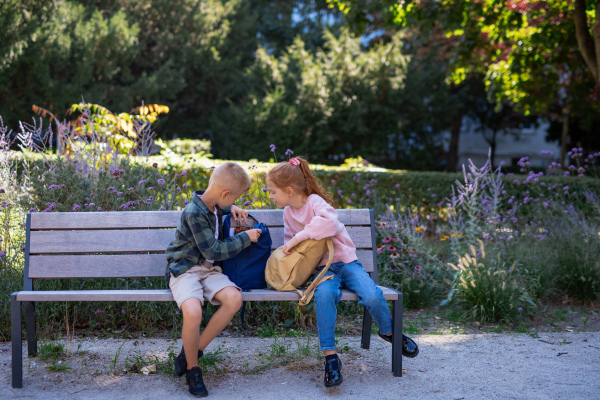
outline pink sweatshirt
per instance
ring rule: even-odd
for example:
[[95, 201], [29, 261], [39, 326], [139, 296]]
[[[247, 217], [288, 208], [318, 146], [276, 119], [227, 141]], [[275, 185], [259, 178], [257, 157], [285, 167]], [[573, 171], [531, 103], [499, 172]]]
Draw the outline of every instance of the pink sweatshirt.
[[[333, 263], [338, 262], [349, 263], [357, 259], [356, 253], [356, 249], [344, 225], [338, 219], [337, 211], [322, 198], [316, 194], [312, 194], [308, 198], [304, 206], [300, 209], [296, 209], [290, 206], [285, 207], [284, 212], [284, 239], [285, 244], [295, 236], [299, 242], [309, 239], [314, 239], [319, 240], [324, 238], [331, 237], [334, 248], [334, 252]], [[318, 266], [326, 265], [328, 258], [328, 253], [327, 251]]]

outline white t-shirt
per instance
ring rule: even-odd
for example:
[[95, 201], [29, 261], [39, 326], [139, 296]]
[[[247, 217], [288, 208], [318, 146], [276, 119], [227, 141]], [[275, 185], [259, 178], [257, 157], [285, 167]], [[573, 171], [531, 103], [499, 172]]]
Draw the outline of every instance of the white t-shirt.
[[[216, 207], [215, 210], [213, 212], [215, 216], [216, 220], [215, 228], [215, 232], [214, 235], [216, 240], [220, 239], [219, 238], [219, 224], [217, 212], [217, 211]], [[212, 260], [207, 259], [207, 260], [204, 261], [214, 264], [214, 260]]]

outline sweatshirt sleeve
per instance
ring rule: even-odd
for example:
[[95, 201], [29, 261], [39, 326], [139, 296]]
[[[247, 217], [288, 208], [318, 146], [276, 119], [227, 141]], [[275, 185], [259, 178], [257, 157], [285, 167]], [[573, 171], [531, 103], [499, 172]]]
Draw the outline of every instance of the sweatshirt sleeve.
[[343, 226], [339, 221], [337, 213], [333, 207], [326, 202], [322, 198], [318, 197], [318, 199], [310, 206], [314, 207], [315, 213], [309, 224], [305, 225], [304, 229], [297, 233], [295, 236], [299, 242], [309, 239], [319, 240], [324, 238], [336, 236], [343, 228]]
[[291, 219], [288, 212], [285, 209], [283, 214], [284, 224], [284, 243], [286, 243], [290, 241], [294, 236], [296, 232], [294, 232], [291, 228]]

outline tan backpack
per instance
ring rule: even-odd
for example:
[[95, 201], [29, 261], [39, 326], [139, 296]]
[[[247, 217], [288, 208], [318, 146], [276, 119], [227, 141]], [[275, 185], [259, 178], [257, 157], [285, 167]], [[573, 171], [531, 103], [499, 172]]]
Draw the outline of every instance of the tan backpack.
[[[287, 256], [283, 251], [283, 246], [275, 250], [268, 259], [265, 272], [265, 279], [271, 286], [278, 291], [284, 291], [297, 290], [301, 297], [299, 305], [305, 305], [309, 303], [313, 296], [316, 288], [320, 283], [326, 280], [332, 279], [332, 276], [323, 277], [329, 268], [332, 262], [334, 253], [333, 244], [330, 238], [318, 240], [310, 239], [303, 241], [292, 249], [291, 253]], [[327, 264], [311, 284], [305, 291], [297, 289], [304, 285], [310, 279], [323, 256], [326, 250], [329, 250], [329, 256]]]

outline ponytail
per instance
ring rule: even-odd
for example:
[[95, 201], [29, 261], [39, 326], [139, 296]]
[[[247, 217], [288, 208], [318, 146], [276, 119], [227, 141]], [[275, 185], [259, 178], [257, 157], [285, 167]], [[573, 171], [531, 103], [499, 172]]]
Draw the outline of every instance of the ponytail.
[[335, 207], [335, 203], [327, 192], [322, 186], [319, 181], [312, 173], [309, 167], [308, 161], [302, 157], [296, 157], [286, 161], [281, 162], [268, 172], [267, 179], [271, 180], [277, 187], [284, 188], [289, 186], [304, 193], [307, 197], [312, 194], [316, 194], [322, 198], [333, 207]]

